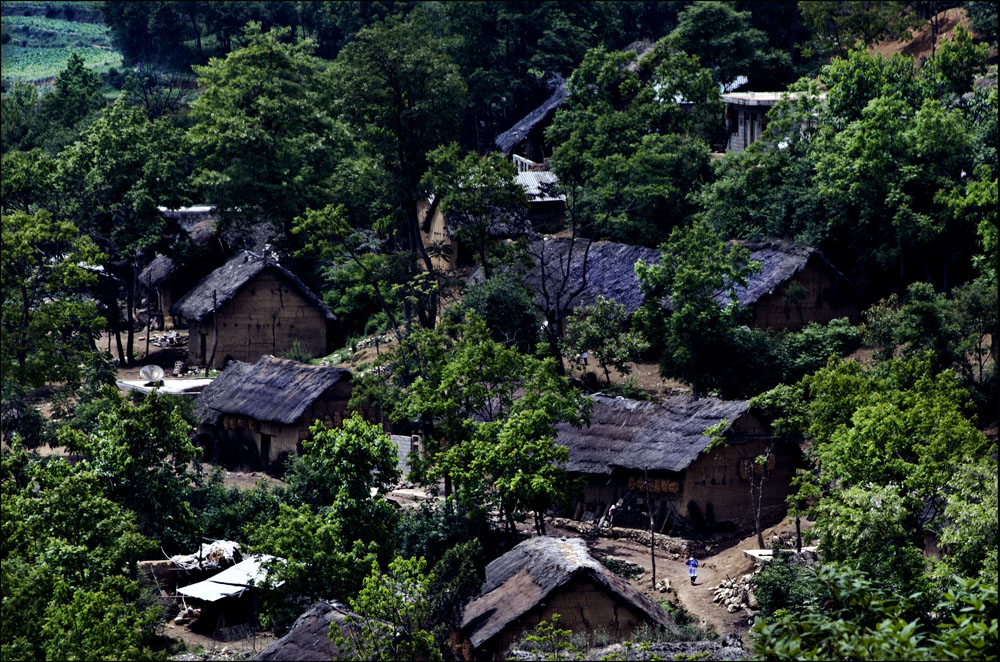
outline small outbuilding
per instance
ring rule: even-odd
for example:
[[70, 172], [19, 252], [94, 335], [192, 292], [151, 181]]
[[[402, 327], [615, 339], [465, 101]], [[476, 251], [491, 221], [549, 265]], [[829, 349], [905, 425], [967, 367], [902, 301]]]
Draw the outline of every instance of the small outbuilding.
[[278, 355], [286, 353], [296, 345], [312, 357], [326, 354], [335, 316], [311, 290], [296, 276], [267, 256], [242, 251], [206, 277], [171, 307], [171, 314], [189, 325], [188, 361], [194, 365], [210, 365], [222, 369], [230, 360], [254, 361], [266, 354]]
[[676, 625], [667, 612], [591, 556], [584, 540], [543, 536], [526, 540], [486, 566], [486, 578], [479, 595], [465, 607], [461, 627], [466, 649], [458, 652], [463, 659], [504, 660], [511, 648], [543, 620], [551, 621], [553, 614], [560, 614], [559, 627], [578, 632], [606, 631], [616, 641], [629, 640], [637, 628], [648, 625], [676, 631]]
[[[582, 480], [583, 490], [577, 495], [571, 516], [578, 520], [593, 521], [608, 517], [611, 506], [615, 506], [613, 525], [648, 529], [651, 509], [655, 532], [752, 531], [754, 524], [751, 478], [758, 487], [764, 471], [761, 521], [772, 521], [783, 516], [790, 483], [801, 454], [796, 443], [774, 441], [765, 423], [751, 410], [748, 402], [674, 396], [657, 403], [594, 395], [589, 427], [575, 428], [566, 424], [558, 425], [556, 441], [569, 449], [566, 471]], [[724, 442], [712, 450], [706, 428], [721, 424]], [[767, 457], [763, 467], [754, 460], [762, 455]]]
[[348, 406], [352, 388], [350, 371], [342, 368], [312, 365], [268, 356], [253, 364], [232, 362], [219, 376], [203, 389], [196, 408], [199, 438], [207, 448], [206, 455], [229, 466], [257, 469], [278, 466], [288, 454], [299, 452], [302, 440], [308, 438], [310, 426], [318, 420], [332, 427], [339, 426], [350, 413]]

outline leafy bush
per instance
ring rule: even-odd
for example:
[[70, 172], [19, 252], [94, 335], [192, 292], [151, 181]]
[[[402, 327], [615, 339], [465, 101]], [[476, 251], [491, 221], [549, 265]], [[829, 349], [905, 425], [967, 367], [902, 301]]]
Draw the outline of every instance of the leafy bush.
[[633, 579], [641, 575], [644, 571], [642, 566], [623, 559], [611, 557], [600, 558], [601, 563], [610, 570], [628, 580]]
[[753, 577], [753, 589], [759, 604], [761, 614], [768, 617], [780, 609], [804, 608], [815, 603], [815, 589], [811, 582], [812, 575], [804, 564], [794, 561], [790, 554], [778, 554], [776, 546], [774, 559]]

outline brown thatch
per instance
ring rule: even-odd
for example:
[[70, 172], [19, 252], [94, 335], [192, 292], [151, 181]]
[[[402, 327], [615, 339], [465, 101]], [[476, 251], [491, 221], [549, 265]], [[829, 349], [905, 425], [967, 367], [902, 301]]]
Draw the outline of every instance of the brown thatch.
[[173, 260], [161, 254], [157, 254], [154, 258], [140, 273], [138, 277], [138, 284], [140, 288], [144, 288], [148, 285], [152, 286], [156, 286], [165, 281], [174, 273], [176, 267]]
[[613, 466], [634, 470], [668, 471], [681, 472], [694, 462], [712, 440], [703, 431], [725, 419], [731, 425], [750, 408], [746, 401], [725, 401], [712, 398], [697, 399], [687, 396], [674, 396], [659, 402], [646, 402], [597, 395], [592, 397], [594, 404], [590, 417], [590, 426], [578, 429], [563, 423], [558, 426], [556, 441], [569, 449], [569, 457], [566, 467], [568, 471], [589, 474], [611, 474]]
[[465, 607], [461, 629], [476, 649], [544, 601], [554, 591], [578, 576], [584, 575], [648, 618], [649, 623], [671, 629], [676, 627], [669, 614], [591, 556], [584, 541], [578, 538], [571, 539], [543, 536], [530, 539], [519, 544], [510, 551], [489, 564], [486, 569], [486, 580], [478, 597]]
[[[592, 242], [587, 257], [586, 285], [581, 293], [570, 301], [565, 300], [569, 293], [577, 289], [583, 279], [584, 254], [587, 240], [562, 238], [548, 238], [533, 243], [528, 250], [536, 265], [525, 277], [526, 284], [536, 292], [536, 302], [545, 306], [541, 263], [545, 264], [544, 286], [551, 301], [570, 310], [594, 304], [598, 294], [623, 305], [630, 316], [645, 302], [634, 269], [635, 263], [640, 259], [649, 264], [657, 263], [662, 256], [658, 249], [604, 241]], [[746, 286], [736, 287], [737, 302], [743, 306], [751, 306], [792, 278], [811, 261], [816, 262], [835, 279], [852, 291], [853, 287], [843, 274], [826, 259], [821, 252], [811, 247], [780, 240], [739, 242], [751, 252], [750, 260], [761, 263], [761, 270], [750, 277]], [[713, 296], [720, 305], [729, 305], [728, 291], [720, 291]], [[470, 278], [473, 282], [483, 277], [478, 270]], [[569, 276], [562, 285], [568, 264]], [[669, 301], [664, 301], [665, 308], [670, 309]], [[570, 245], [574, 253], [570, 259]]]
[[298, 420], [307, 407], [317, 400], [325, 391], [342, 379], [351, 379], [351, 373], [343, 368], [316, 366], [268, 356], [253, 365], [234, 361], [211, 383], [205, 387], [199, 399], [196, 413], [201, 424], [212, 424], [223, 414], [239, 415], [262, 421], [290, 424]]
[[538, 125], [549, 121], [568, 96], [568, 89], [564, 81], [560, 81], [555, 89], [548, 99], [515, 124], [508, 130], [496, 136], [495, 143], [499, 151], [506, 156], [510, 156], [514, 148], [529, 135], [532, 130]]
[[[550, 307], [553, 303], [568, 310], [593, 305], [598, 295], [617, 301], [625, 307], [627, 314], [631, 315], [641, 306], [644, 299], [634, 269], [635, 263], [641, 259], [649, 263], [658, 261], [661, 253], [656, 249], [604, 241], [593, 242], [587, 252], [587, 240], [562, 238], [548, 238], [533, 243], [528, 250], [536, 265], [525, 277], [526, 284], [536, 292], [536, 299], [540, 305], [546, 305], [545, 298], [547, 293]], [[586, 251], [586, 286], [581, 293], [570, 301], [568, 296], [578, 288], [584, 277], [584, 255]], [[543, 282], [541, 264], [545, 265]]]
[[[843, 274], [817, 249], [804, 245], [782, 240], [770, 239], [766, 240], [736, 242], [751, 252], [750, 260], [761, 264], [761, 270], [750, 277], [746, 286], [738, 286], [735, 291], [738, 303], [743, 306], [751, 306], [763, 297], [773, 292], [784, 283], [791, 279], [811, 261], [815, 261], [836, 280], [853, 292], [853, 286]], [[713, 297], [722, 305], [729, 305], [728, 292], [720, 292]]]
[[316, 661], [354, 659], [360, 658], [349, 644], [337, 645], [330, 636], [332, 624], [344, 637], [349, 639], [349, 634], [356, 626], [348, 622], [347, 618], [354, 615], [342, 605], [335, 602], [316, 602], [298, 618], [286, 634], [273, 642], [251, 659], [256, 660], [287, 661]]
[[270, 269], [293, 285], [331, 321], [337, 319], [333, 314], [314, 293], [292, 273], [266, 257], [254, 254], [249, 251], [242, 251], [203, 279], [171, 307], [170, 314], [183, 316], [186, 320], [197, 322], [213, 312], [213, 305], [220, 307], [234, 297], [237, 292], [252, 279], [264, 271]]

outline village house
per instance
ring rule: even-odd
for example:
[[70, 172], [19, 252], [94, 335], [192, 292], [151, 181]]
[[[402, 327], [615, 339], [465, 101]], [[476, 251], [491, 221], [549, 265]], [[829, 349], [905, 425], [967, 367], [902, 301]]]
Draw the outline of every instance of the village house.
[[457, 652], [462, 659], [505, 660], [511, 648], [543, 620], [551, 621], [553, 614], [560, 614], [559, 627], [577, 632], [605, 631], [616, 641], [629, 640], [637, 628], [648, 625], [674, 631], [678, 628], [668, 613], [590, 555], [584, 540], [541, 536], [524, 541], [486, 566], [486, 578], [479, 595], [465, 607], [461, 627], [464, 643]]
[[[674, 396], [659, 402], [645, 402], [595, 395], [589, 426], [578, 429], [563, 423], [558, 426], [556, 441], [568, 449], [567, 471], [584, 482], [570, 514], [577, 520], [598, 521], [608, 516], [614, 504], [613, 525], [648, 529], [650, 507], [655, 531], [662, 533], [725, 531], [749, 532], [754, 529], [756, 495], [751, 496], [764, 474], [761, 508], [761, 521], [775, 521], [785, 514], [785, 498], [800, 455], [796, 443], [774, 441], [765, 424], [751, 410], [748, 402]], [[723, 422], [723, 443], [708, 451], [711, 439], [704, 430]], [[767, 456], [763, 469], [754, 460], [759, 456]], [[645, 501], [648, 475], [649, 504]]]
[[206, 277], [169, 309], [179, 322], [189, 325], [188, 359], [191, 364], [223, 368], [230, 360], [253, 361], [266, 354], [284, 354], [295, 346], [312, 356], [322, 356], [329, 350], [328, 342], [336, 317], [295, 275], [269, 258], [246, 251], [242, 251]]
[[748, 146], [761, 138], [769, 122], [768, 113], [783, 98], [796, 99], [802, 93], [796, 92], [727, 92], [720, 95], [725, 108], [726, 136], [725, 152], [740, 152], [745, 150]]
[[[848, 280], [819, 250], [779, 239], [739, 242], [750, 251], [750, 261], [760, 262], [761, 270], [749, 276], [747, 285], [735, 287], [736, 302], [752, 311], [751, 324], [754, 328], [798, 330], [810, 322], [826, 323], [833, 319], [845, 317], [855, 324], [859, 318], [858, 293]], [[528, 247], [535, 266], [525, 276], [525, 282], [536, 294], [536, 302], [543, 308], [557, 304], [571, 311], [594, 304], [598, 295], [624, 305], [627, 315], [633, 315], [643, 304], [644, 296], [634, 269], [636, 262], [657, 263], [661, 255], [657, 249], [603, 241], [592, 242], [588, 248], [586, 239], [544, 238]], [[720, 291], [713, 297], [723, 306], [729, 303], [728, 292]], [[474, 281], [482, 279], [481, 270], [469, 276]], [[586, 268], [584, 288], [580, 288], [584, 275], [585, 253]], [[663, 303], [669, 310], [669, 300]]]
[[[321, 662], [331, 660], [354, 660], [363, 658], [355, 651], [350, 638], [356, 634], [363, 619], [340, 603], [321, 601], [313, 604], [297, 619], [285, 635], [275, 640], [254, 656], [251, 660], [275, 661]], [[336, 643], [331, 635], [332, 628], [348, 641], [342, 644]]]
[[[443, 213], [439, 205], [432, 200], [421, 200], [417, 206], [417, 211], [423, 245], [428, 249], [433, 267], [438, 270], [449, 271], [475, 264], [476, 258], [476, 248], [463, 239], [460, 228], [448, 214]], [[490, 220], [485, 229], [490, 241], [500, 241], [525, 236], [532, 229], [527, 217], [523, 215], [498, 217]]]
[[136, 312], [141, 316], [150, 313], [154, 328], [171, 329], [175, 325], [168, 313], [173, 302], [187, 292], [201, 279], [225, 262], [226, 244], [216, 233], [218, 216], [213, 206], [199, 205], [177, 209], [158, 208], [166, 219], [177, 223], [188, 236], [195, 248], [196, 254], [183, 265], [177, 265], [174, 259], [158, 253], [139, 273], [136, 284], [141, 297], [145, 300]]
[[352, 388], [350, 371], [342, 368], [312, 365], [268, 356], [253, 364], [233, 362], [201, 392], [196, 408], [199, 440], [206, 448], [206, 456], [229, 466], [266, 469], [279, 466], [287, 455], [301, 451], [301, 441], [308, 437], [310, 427], [318, 420], [332, 427], [339, 426], [350, 413], [348, 406]]
[[[237, 361], [231, 362], [221, 374], [204, 387], [198, 398], [195, 412], [198, 420], [198, 440], [206, 449], [206, 456], [233, 468], [278, 469], [289, 454], [301, 452], [301, 441], [308, 439], [310, 427], [318, 420], [329, 427], [339, 427], [354, 412], [348, 406], [352, 390], [352, 373], [344, 368], [312, 365], [266, 355], [253, 365]], [[391, 434], [390, 439], [396, 448], [400, 473], [404, 477], [409, 473], [411, 455], [419, 455], [422, 451], [419, 436]], [[359, 412], [370, 422], [379, 418], [370, 410], [364, 409]]]

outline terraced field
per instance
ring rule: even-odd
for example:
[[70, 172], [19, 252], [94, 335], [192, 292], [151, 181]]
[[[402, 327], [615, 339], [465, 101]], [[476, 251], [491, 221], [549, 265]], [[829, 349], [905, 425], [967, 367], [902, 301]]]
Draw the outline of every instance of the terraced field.
[[[2, 20], [2, 75], [5, 88], [15, 81], [44, 82], [52, 79], [63, 69], [71, 54], [76, 53], [83, 58], [87, 66], [102, 73], [113, 67], [121, 67], [122, 57], [112, 48], [108, 27], [98, 23], [73, 21], [39, 15], [12, 15], [14, 11], [32, 13], [38, 3], [5, 2]], [[66, 15], [66, 8], [61, 8], [62, 15]]]

